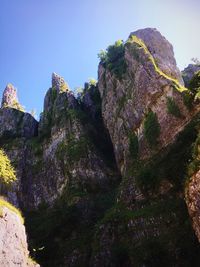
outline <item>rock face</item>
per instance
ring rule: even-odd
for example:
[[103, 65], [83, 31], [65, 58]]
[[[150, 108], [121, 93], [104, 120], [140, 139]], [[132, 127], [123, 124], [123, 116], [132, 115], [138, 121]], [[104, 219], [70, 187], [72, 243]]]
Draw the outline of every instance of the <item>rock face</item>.
[[39, 267], [39, 264], [36, 264], [29, 256], [27, 245], [27, 241], [26, 237], [25, 228], [21, 221], [19, 216], [13, 211], [6, 207], [1, 207], [0, 226], [0, 266], [3, 267], [13, 266], [30, 267]]
[[19, 103], [17, 95], [17, 92], [13, 85], [9, 84], [8, 84], [5, 89], [3, 93], [2, 103], [0, 111], [0, 137], [10, 138], [10, 137], [14, 138], [15, 137], [24, 137], [29, 138], [37, 135], [38, 127], [38, 122], [28, 113], [24, 112], [22, 107]]
[[33, 118], [31, 114], [20, 111], [13, 108], [1, 108], [0, 111], [0, 136], [9, 138], [10, 137], [24, 137], [29, 138], [33, 137], [37, 135], [38, 127], [38, 122]]
[[[99, 67], [99, 88], [102, 99], [102, 111], [104, 122], [109, 131], [114, 146], [117, 162], [120, 169], [125, 172], [128, 163], [130, 135], [136, 135], [139, 143], [139, 154], [141, 158], [147, 158], [157, 151], [173, 142], [176, 136], [185, 126], [197, 110], [188, 110], [184, 103], [183, 96], [181, 92], [185, 90], [181, 84], [182, 82], [181, 75], [176, 66], [172, 47], [166, 39], [153, 29], [145, 29], [131, 34], [130, 38], [125, 44], [124, 61], [126, 65], [126, 70], [121, 79], [101, 63]], [[152, 149], [151, 144], [148, 144], [148, 136], [145, 136], [145, 132], [149, 131], [145, 127], [145, 121], [151, 111], [157, 118], [160, 130], [157, 147]], [[178, 112], [173, 113], [171, 106], [174, 106]], [[178, 82], [170, 77], [174, 77], [180, 81]], [[145, 43], [139, 38], [142, 37]], [[166, 53], [161, 53], [161, 51], [166, 51]]]
[[65, 82], [64, 78], [60, 76], [54, 72], [52, 75], [52, 88], [56, 88], [54, 89], [58, 92], [56, 93], [63, 92], [69, 91], [69, 87], [67, 83]]
[[1, 105], [2, 109], [4, 107], [16, 108], [15, 109], [21, 110], [23, 109], [19, 103], [17, 96], [17, 91], [13, 85], [12, 84], [8, 84], [5, 89], [3, 93], [2, 103]]
[[186, 87], [190, 86], [189, 85], [189, 83], [192, 78], [196, 72], [200, 70], [200, 66], [195, 64], [189, 64], [182, 72], [182, 76]]
[[146, 45], [151, 54], [155, 60], [157, 65], [163, 72], [176, 79], [182, 84], [183, 84], [183, 80], [182, 79], [181, 74], [176, 64], [176, 61], [174, 57], [173, 47], [164, 36], [161, 35], [159, 31], [156, 30], [158, 29], [152, 28], [148, 28], [140, 30], [131, 33], [129, 37], [133, 36], [134, 35], [141, 39]]
[[[45, 97], [43, 114], [39, 123], [39, 135], [29, 141], [22, 139], [18, 136], [15, 143], [11, 141], [12, 151], [9, 151], [9, 142], [7, 142], [8, 146], [4, 148], [17, 167], [18, 182], [14, 187], [12, 192], [8, 192], [7, 195], [11, 202], [20, 207], [28, 209], [38, 207], [39, 204], [44, 203], [52, 204], [68, 187], [85, 188], [84, 190], [101, 190], [117, 179], [111, 174], [112, 172], [99, 154], [93, 142], [88, 135], [81, 109], [72, 92], [68, 90], [64, 92], [59, 86], [65, 84], [64, 79], [53, 73], [52, 80], [52, 88], [49, 89]], [[24, 123], [27, 114], [21, 114], [24, 116], [22, 122], [22, 129], [27, 130], [31, 130]], [[3, 112], [12, 112], [11, 108]], [[18, 116], [15, 116], [15, 123], [19, 124], [16, 120]], [[38, 179], [38, 177], [46, 177], [43, 179]], [[4, 117], [9, 119], [8, 115]], [[55, 85], [57, 89], [54, 89]]]
[[[195, 267], [200, 265], [200, 250], [189, 220], [184, 198], [184, 186], [188, 163], [192, 156], [193, 143], [197, 137], [199, 102], [194, 100], [192, 93], [185, 88], [174, 58], [173, 49], [167, 40], [155, 29], [144, 29], [131, 34], [126, 43], [118, 41], [103, 54], [99, 67], [99, 79], [97, 84], [91, 83], [86, 84], [82, 94], [76, 99], [62, 77], [53, 72], [52, 85], [46, 93], [43, 112], [35, 135], [31, 129], [35, 129], [30, 122], [31, 118], [25, 113], [10, 107], [2, 107], [0, 117], [0, 144], [15, 167], [18, 180], [11, 188], [0, 188], [10, 201], [23, 210], [31, 247], [34, 252], [34, 256], [42, 266], [49, 267], [76, 266], [91, 267], [172, 266]], [[195, 230], [198, 223], [198, 176], [193, 174], [195, 184], [189, 186], [188, 197]], [[9, 139], [9, 131], [14, 132]]]

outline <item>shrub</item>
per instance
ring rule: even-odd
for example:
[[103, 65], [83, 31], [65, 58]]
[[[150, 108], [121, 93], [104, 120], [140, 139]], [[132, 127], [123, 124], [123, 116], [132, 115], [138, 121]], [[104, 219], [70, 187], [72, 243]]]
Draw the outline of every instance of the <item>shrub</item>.
[[138, 156], [139, 147], [138, 138], [136, 134], [135, 133], [131, 133], [129, 136], [129, 151], [132, 158], [136, 159]]
[[177, 105], [172, 97], [167, 97], [167, 109], [168, 113], [173, 115], [178, 118], [182, 117], [181, 116], [181, 113], [179, 108], [178, 105]]
[[193, 102], [194, 98], [192, 94], [190, 93], [192, 92], [187, 91], [185, 92], [183, 92], [183, 101], [188, 110], [191, 110], [193, 106]]
[[160, 179], [158, 175], [154, 171], [153, 166], [146, 166], [148, 167], [141, 168], [141, 169], [136, 177], [136, 182], [139, 188], [144, 192], [152, 191], [156, 190], [160, 182]]
[[191, 80], [189, 84], [189, 89], [194, 95], [195, 93], [195, 98], [200, 98], [199, 96], [200, 88], [200, 71], [198, 71], [198, 73], [197, 71]]
[[126, 70], [126, 65], [124, 57], [125, 50], [123, 41], [121, 40], [117, 40], [114, 45], [110, 45], [106, 50], [106, 51], [101, 50], [98, 56], [100, 59], [101, 63], [117, 76], [120, 80], [121, 79]]
[[5, 153], [1, 148], [0, 150], [0, 182], [4, 182], [3, 183], [8, 185], [15, 181], [16, 179], [16, 177], [14, 169], [11, 165], [9, 158], [8, 158]]
[[156, 113], [150, 111], [147, 115], [144, 122], [144, 134], [147, 141], [151, 148], [157, 145], [158, 140], [160, 133], [160, 126], [157, 117]]

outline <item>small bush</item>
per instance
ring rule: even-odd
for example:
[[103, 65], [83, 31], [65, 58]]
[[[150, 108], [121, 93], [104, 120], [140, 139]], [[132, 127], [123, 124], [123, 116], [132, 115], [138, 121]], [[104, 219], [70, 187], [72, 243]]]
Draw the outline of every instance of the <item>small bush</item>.
[[139, 173], [136, 178], [136, 182], [139, 188], [144, 192], [152, 191], [156, 190], [160, 182], [159, 176], [155, 173], [153, 167], [151, 166], [147, 167], [145, 167], [140, 169]]
[[177, 105], [172, 97], [167, 97], [167, 109], [168, 113], [173, 115], [178, 118], [182, 117], [181, 116], [181, 113], [179, 108], [178, 105]]
[[106, 51], [101, 50], [98, 56], [100, 59], [101, 63], [117, 76], [120, 80], [121, 79], [126, 70], [126, 65], [124, 57], [125, 50], [123, 41], [121, 40], [117, 40], [114, 45], [110, 45], [107, 49]]
[[189, 87], [190, 91], [194, 92], [192, 93], [197, 93], [200, 89], [200, 71], [199, 71], [195, 73], [191, 80], [189, 84]]
[[188, 110], [191, 110], [193, 106], [193, 104], [194, 96], [188, 91], [184, 92], [183, 93], [183, 101]]
[[139, 147], [138, 138], [136, 134], [135, 133], [131, 133], [129, 136], [129, 151], [132, 158], [135, 159], [138, 157]]
[[144, 134], [147, 141], [150, 146], [151, 147], [155, 147], [157, 145], [159, 136], [160, 134], [160, 126], [157, 117], [156, 113], [150, 111], [147, 115], [144, 122]]

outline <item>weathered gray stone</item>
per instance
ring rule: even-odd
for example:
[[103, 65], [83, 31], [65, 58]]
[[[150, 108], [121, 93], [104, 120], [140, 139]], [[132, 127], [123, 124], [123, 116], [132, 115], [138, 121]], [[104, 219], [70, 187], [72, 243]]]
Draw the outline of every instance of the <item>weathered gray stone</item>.
[[7, 108], [1, 108], [0, 111], [0, 137], [8, 138], [11, 137], [25, 137], [29, 138], [37, 135], [38, 123], [29, 113], [25, 113], [21, 111], [17, 110], [13, 108], [5, 107]]
[[64, 78], [54, 72], [52, 75], [52, 88], [56, 88], [54, 89], [58, 92], [56, 93], [65, 92], [69, 91], [69, 87], [67, 83], [65, 82]]
[[2, 109], [4, 107], [8, 107], [17, 109], [23, 111], [23, 108], [19, 103], [17, 95], [17, 91], [15, 87], [11, 84], [8, 84], [5, 89], [3, 93], [2, 103], [1, 105]]
[[1, 214], [0, 219], [0, 267], [13, 267], [17, 266], [26, 267], [39, 267], [39, 264], [35, 263], [29, 256], [29, 253], [27, 243], [27, 239], [24, 225], [23, 225], [20, 217], [13, 211], [6, 207], [1, 206], [0, 209]]
[[184, 83], [183, 82], [180, 71], [176, 65], [176, 61], [174, 55], [173, 47], [164, 36], [161, 35], [159, 31], [156, 30], [158, 29], [152, 28], [145, 28], [147, 29], [142, 29], [131, 33], [129, 36], [134, 35], [143, 40], [143, 41], [154, 58], [159, 68], [165, 73], [172, 77], [177, 79], [182, 85]]

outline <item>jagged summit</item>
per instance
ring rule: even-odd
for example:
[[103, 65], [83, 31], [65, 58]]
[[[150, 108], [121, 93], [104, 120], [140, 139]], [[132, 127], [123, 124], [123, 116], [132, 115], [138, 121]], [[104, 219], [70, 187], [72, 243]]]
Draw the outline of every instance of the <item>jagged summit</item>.
[[174, 55], [173, 47], [167, 39], [155, 28], [144, 28], [146, 29], [141, 29], [131, 33], [129, 37], [133, 35], [137, 36], [139, 38], [144, 42], [151, 54], [155, 60], [157, 65], [163, 72], [172, 77], [176, 79], [183, 85], [183, 80], [179, 69], [178, 69]]
[[55, 88], [58, 93], [62, 92], [66, 92], [69, 91], [69, 87], [67, 83], [65, 82], [64, 78], [54, 72], [52, 74], [52, 88]]
[[18, 100], [17, 93], [17, 91], [15, 87], [10, 83], [8, 83], [3, 93], [2, 101], [1, 106], [1, 108], [8, 107], [17, 109], [21, 111], [24, 111], [22, 106], [20, 104]]

